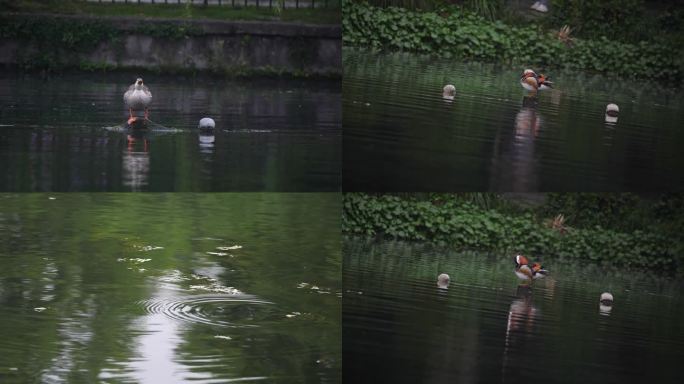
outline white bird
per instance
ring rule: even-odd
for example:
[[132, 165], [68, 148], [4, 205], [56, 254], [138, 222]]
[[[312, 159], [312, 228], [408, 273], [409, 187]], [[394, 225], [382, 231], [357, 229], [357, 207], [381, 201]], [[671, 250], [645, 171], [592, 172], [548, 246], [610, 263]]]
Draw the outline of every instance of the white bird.
[[145, 119], [148, 119], [149, 112], [148, 107], [152, 99], [152, 95], [148, 88], [143, 83], [142, 78], [137, 78], [136, 82], [130, 86], [128, 90], [125, 93], [123, 97], [125, 103], [129, 109], [129, 117], [133, 118], [132, 109], [145, 109]]
[[203, 129], [214, 129], [215, 127], [215, 122], [212, 118], [204, 117], [206, 118], [202, 118], [199, 123], [198, 128]]

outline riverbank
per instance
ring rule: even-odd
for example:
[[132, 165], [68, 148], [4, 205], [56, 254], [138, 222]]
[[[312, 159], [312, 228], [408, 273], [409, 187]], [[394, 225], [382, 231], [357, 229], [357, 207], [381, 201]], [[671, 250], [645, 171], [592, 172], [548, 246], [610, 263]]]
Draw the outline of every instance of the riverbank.
[[646, 199], [630, 194], [547, 194], [542, 204], [538, 194], [534, 196], [534, 205], [519, 196], [498, 195], [481, 193], [469, 194], [424, 194], [370, 195], [353, 193], [344, 195], [342, 228], [344, 233], [417, 241], [423, 241], [443, 243], [456, 250], [475, 250], [488, 252], [521, 253], [546, 260], [558, 260], [619, 266], [653, 270], [667, 274], [681, 273], [684, 262], [684, 244], [680, 238], [684, 220], [682, 206], [684, 200], [681, 195], [652, 196]]
[[581, 39], [566, 35], [557, 30], [544, 29], [541, 25], [509, 25], [499, 20], [491, 21], [457, 6], [445, 6], [435, 11], [413, 11], [397, 7], [376, 7], [361, 3], [344, 0], [342, 25], [343, 33], [343, 43], [348, 46], [427, 53], [449, 58], [505, 63], [526, 67], [542, 68], [549, 67], [576, 70], [603, 72], [620, 76], [666, 80], [670, 86], [681, 86], [684, 69], [681, 47], [647, 41], [633, 42], [614, 41], [602, 36]]
[[75, 69], [87, 71], [130, 71], [178, 74], [209, 73], [233, 77], [250, 76], [341, 77], [341, 30], [339, 25], [324, 25], [259, 21], [230, 21], [171, 19], [124, 17], [102, 17], [21, 13], [2, 13], [0, 19], [0, 65], [28, 71], [41, 71], [56, 72]]

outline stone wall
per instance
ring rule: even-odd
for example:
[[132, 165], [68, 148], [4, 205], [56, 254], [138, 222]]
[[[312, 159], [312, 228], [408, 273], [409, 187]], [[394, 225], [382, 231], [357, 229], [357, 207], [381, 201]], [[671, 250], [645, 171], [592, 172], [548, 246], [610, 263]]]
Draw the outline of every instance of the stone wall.
[[[6, 37], [0, 38], [0, 64], [15, 65], [25, 62], [27, 57], [36, 56], [47, 49], [61, 63], [68, 63], [69, 67], [80, 67], [114, 69], [142, 69], [165, 72], [209, 72], [231, 74], [287, 74], [305, 76], [341, 76], [341, 27], [337, 25], [320, 25], [278, 22], [152, 19], [121, 17], [98, 18], [81, 16], [28, 15], [13, 15], [12, 18], [47, 18], [60, 20], [68, 23], [91, 22], [105, 23], [117, 31], [116, 38], [106, 39], [99, 42], [94, 49], [85, 51], [62, 50], [58, 47], [46, 47], [31, 39], [24, 41]], [[184, 35], [173, 32], [174, 28], [190, 32]]]

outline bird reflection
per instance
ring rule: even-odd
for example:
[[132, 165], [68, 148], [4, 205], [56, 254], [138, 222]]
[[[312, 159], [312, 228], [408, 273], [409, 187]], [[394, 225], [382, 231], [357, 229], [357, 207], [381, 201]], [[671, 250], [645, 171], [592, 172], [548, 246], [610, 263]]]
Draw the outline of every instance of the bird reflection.
[[537, 97], [525, 96], [522, 100], [522, 105], [514, 120], [514, 137], [509, 137], [511, 130], [502, 131], [497, 138], [492, 164], [491, 181], [492, 189], [500, 189], [507, 188], [511, 192], [537, 190], [537, 173], [535, 167], [535, 144], [543, 121], [537, 112]]
[[131, 191], [140, 191], [148, 184], [149, 166], [150, 161], [149, 154], [150, 145], [149, 140], [144, 132], [133, 131], [127, 134], [127, 145], [122, 157], [123, 175], [123, 184], [131, 189]]
[[534, 137], [538, 136], [541, 120], [536, 111], [538, 101], [536, 97], [524, 96], [522, 102], [522, 107], [516, 116], [515, 122], [516, 134], [518, 136], [527, 136]]
[[506, 332], [502, 372], [502, 377], [506, 379], [507, 375], [506, 370], [508, 366], [515, 367], [525, 366], [526, 362], [522, 361], [521, 362], [513, 361], [509, 362], [509, 358], [516, 358], [516, 356], [520, 356], [519, 358], [524, 359], [524, 357], [517, 353], [527, 342], [532, 340], [534, 329], [538, 315], [538, 311], [532, 301], [532, 287], [525, 284], [517, 286], [516, 297], [512, 302], [509, 309]]

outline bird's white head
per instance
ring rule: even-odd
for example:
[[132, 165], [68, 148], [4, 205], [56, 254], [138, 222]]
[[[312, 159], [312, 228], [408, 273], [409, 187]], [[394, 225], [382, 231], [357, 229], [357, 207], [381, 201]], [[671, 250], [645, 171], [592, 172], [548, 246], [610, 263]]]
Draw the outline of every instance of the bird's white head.
[[142, 89], [143, 83], [143, 79], [138, 77], [135, 83], [135, 89], [140, 90], [138, 89]]

